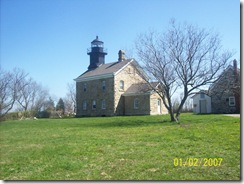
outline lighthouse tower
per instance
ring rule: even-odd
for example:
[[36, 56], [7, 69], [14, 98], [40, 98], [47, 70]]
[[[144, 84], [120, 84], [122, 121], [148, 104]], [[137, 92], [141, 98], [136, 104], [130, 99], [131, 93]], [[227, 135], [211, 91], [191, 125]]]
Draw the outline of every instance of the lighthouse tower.
[[107, 53], [106, 53], [104, 48], [103, 47], [103, 42], [99, 40], [98, 36], [96, 36], [96, 40], [95, 38], [91, 43], [91, 49], [90, 47], [87, 51], [87, 54], [90, 55], [90, 64], [88, 68], [88, 70], [92, 70], [97, 68], [98, 67], [100, 66], [98, 65], [105, 64], [105, 55], [107, 55]]

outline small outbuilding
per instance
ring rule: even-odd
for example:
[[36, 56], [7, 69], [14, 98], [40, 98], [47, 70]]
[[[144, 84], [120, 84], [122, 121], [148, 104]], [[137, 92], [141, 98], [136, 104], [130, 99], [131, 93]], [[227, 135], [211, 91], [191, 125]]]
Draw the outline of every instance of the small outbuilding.
[[193, 102], [193, 112], [195, 113], [202, 114], [211, 113], [211, 98], [208, 94], [207, 91], [202, 90], [196, 93], [192, 96]]

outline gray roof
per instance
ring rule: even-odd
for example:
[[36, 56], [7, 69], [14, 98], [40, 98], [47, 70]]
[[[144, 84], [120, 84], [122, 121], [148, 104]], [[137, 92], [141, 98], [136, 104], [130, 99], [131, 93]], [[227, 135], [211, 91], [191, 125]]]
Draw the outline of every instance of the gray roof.
[[204, 94], [210, 96], [209, 91], [210, 90], [201, 90], [192, 94], [194, 95], [191, 97], [191, 98], [199, 94]]
[[156, 82], [152, 82], [151, 84], [150, 82], [150, 86], [148, 83], [142, 83], [132, 84], [126, 91], [123, 95], [126, 96], [134, 94], [147, 94], [153, 91], [152, 87], [153, 88], [157, 88], [155, 87], [160, 83]]
[[[227, 73], [233, 71], [233, 73], [235, 69], [234, 66], [230, 65], [226, 68], [228, 69], [226, 69], [222, 72], [218, 78], [214, 83], [210, 85], [209, 89], [210, 91], [214, 89], [217, 84], [223, 80], [227, 80], [226, 79], [225, 77]], [[236, 72], [238, 80], [239, 82], [240, 80], [240, 69], [238, 68], [236, 68]], [[232, 80], [234, 77], [234, 75], [230, 76], [233, 77]], [[230, 80], [232, 79], [227, 79]]]
[[127, 59], [129, 60], [126, 60], [119, 62], [118, 61], [116, 62], [104, 64], [101, 65], [97, 68], [93, 70], [89, 70], [80, 75], [78, 78], [84, 78], [98, 75], [102, 75], [106, 74], [115, 73], [118, 71], [130, 62], [134, 60], [130, 59]]

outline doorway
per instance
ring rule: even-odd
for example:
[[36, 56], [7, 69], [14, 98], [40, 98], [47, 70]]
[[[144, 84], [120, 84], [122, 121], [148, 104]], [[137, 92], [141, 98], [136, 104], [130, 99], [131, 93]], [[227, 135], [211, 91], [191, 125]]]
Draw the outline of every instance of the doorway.
[[158, 111], [158, 114], [161, 114], [161, 101], [162, 100], [158, 99], [157, 103], [158, 109], [157, 107]]
[[207, 113], [206, 100], [200, 100], [200, 113]]

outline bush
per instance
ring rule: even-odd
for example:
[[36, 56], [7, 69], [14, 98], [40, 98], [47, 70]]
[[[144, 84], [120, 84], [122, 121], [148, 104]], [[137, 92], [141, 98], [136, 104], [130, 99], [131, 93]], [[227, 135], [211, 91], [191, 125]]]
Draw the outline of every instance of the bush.
[[51, 112], [49, 111], [43, 110], [45, 111], [42, 111], [38, 112], [37, 117], [40, 118], [49, 118], [51, 114]]
[[19, 117], [19, 112], [11, 112], [9, 113], [8, 113], [2, 117], [1, 116], [1, 121], [12, 120], [17, 120]]

